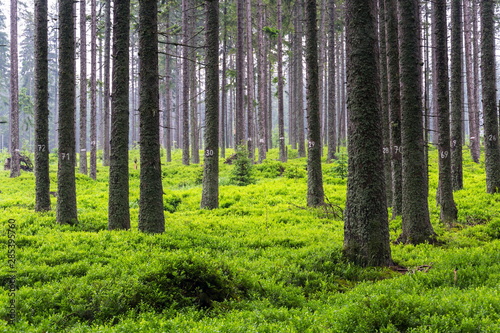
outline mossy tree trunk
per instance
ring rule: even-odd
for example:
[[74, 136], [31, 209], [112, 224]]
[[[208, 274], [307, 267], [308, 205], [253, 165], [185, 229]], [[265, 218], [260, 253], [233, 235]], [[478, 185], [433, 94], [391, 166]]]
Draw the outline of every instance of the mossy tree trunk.
[[321, 132], [320, 117], [318, 59], [317, 17], [317, 9], [316, 0], [306, 0], [306, 61], [307, 83], [307, 110], [308, 132], [308, 152], [307, 165], [308, 177], [307, 204], [312, 207], [324, 205], [324, 193], [322, 177], [321, 160]]
[[19, 148], [20, 150], [19, 133], [19, 108], [18, 85], [18, 54], [17, 17], [18, 19], [17, 10], [17, 0], [11, 0], [10, 17], [11, 20], [10, 25], [10, 35], [11, 39], [10, 44], [10, 62], [11, 60], [10, 73], [10, 151], [11, 155], [10, 170], [10, 177], [13, 178], [20, 176], [20, 155]]
[[384, 266], [392, 264], [390, 248], [383, 159], [383, 143], [381, 121], [382, 115], [379, 102], [379, 78], [377, 69], [376, 0], [347, 0], [346, 5], [346, 24], [347, 70], [348, 108], [350, 123], [348, 130], [348, 141], [349, 171], [344, 234], [344, 254], [350, 260], [362, 266]]
[[35, 164], [36, 190], [36, 198], [35, 211], [47, 211], [51, 209], [50, 195], [49, 158], [49, 120], [48, 97], [48, 44], [47, 21], [47, 0], [37, 0], [35, 3], [35, 98]]
[[500, 192], [500, 152], [498, 142], [498, 113], [496, 105], [496, 76], [495, 53], [495, 41], [494, 10], [495, 2], [492, 0], [482, 0], [481, 4], [481, 68], [482, 78], [484, 130], [485, 140], [485, 157], [486, 177], [487, 193], [494, 193]]
[[96, 70], [97, 64], [96, 60], [97, 50], [97, 25], [96, 4], [96, 0], [91, 0], [91, 54], [90, 93], [90, 149], [91, 147], [90, 156], [90, 177], [96, 180], [97, 174], [97, 104], [96, 106], [97, 98], [97, 83]]
[[163, 195], [161, 172], [160, 149], [159, 118], [158, 60], [157, 0], [139, 0], [139, 55], [140, 95], [139, 102], [140, 124], [140, 192], [139, 215], [139, 230], [148, 233], [159, 233], [164, 232], [165, 226], [162, 193]]
[[450, 123], [448, 73], [447, 38], [446, 0], [437, 0], [433, 2], [433, 22], [435, 26], [435, 41], [434, 54], [436, 73], [436, 85], [433, 92], [436, 94], [439, 136], [438, 137], [439, 169], [439, 198], [441, 221], [448, 224], [456, 220], [457, 216], [457, 209], [453, 197], [450, 137]]
[[219, 174], [219, 134], [218, 130], [219, 122], [219, 76], [218, 57], [219, 41], [218, 37], [219, 23], [219, 4], [218, 0], [206, 0], [206, 7], [206, 85], [205, 94], [206, 92], [205, 125], [206, 129], [205, 134], [204, 164], [203, 187], [201, 204], [201, 208], [212, 209], [218, 208], [218, 202], [219, 188], [218, 184]]
[[[182, 127], [182, 163], [185, 165], [189, 165], [190, 161], [190, 153], [189, 149], [190, 145], [189, 126], [189, 87], [190, 89], [189, 80], [189, 62], [188, 64], [189, 52], [188, 47], [183, 45], [182, 52]], [[190, 43], [189, 15], [190, 5], [190, 0], [182, 0], [182, 18], [183, 42], [186, 46]]]
[[328, 123], [327, 130], [327, 144], [328, 148], [327, 159], [329, 161], [336, 158], [335, 154], [336, 150], [336, 110], [335, 87], [335, 14], [335, 0], [328, 0], [328, 14], [329, 16], [328, 25], [328, 95], [327, 119]]
[[109, 171], [109, 194], [108, 217], [108, 229], [130, 229], [129, 192], [129, 171], [128, 162], [129, 158], [128, 149], [129, 121], [129, 60], [130, 0], [114, 0], [113, 55], [113, 94], [111, 116], [110, 168]]
[[79, 163], [79, 172], [86, 175], [88, 173], [87, 162], [87, 89], [87, 59], [86, 55], [87, 51], [86, 42], [86, 0], [80, 0], [80, 92], [79, 101], [80, 121], [79, 146], [80, 150], [79, 155], [80, 156]]
[[399, 61], [398, 36], [397, 0], [385, 0], [386, 8], [386, 35], [387, 57], [388, 77], [390, 128], [391, 144], [388, 152], [391, 156], [392, 176], [392, 217], [400, 216], [402, 212], [402, 160], [401, 137], [401, 111], [400, 88]]
[[58, 188], [57, 221], [61, 224], [77, 224], [76, 184], [75, 181], [75, 159], [76, 155], [75, 148], [75, 55], [74, 28], [74, 12], [73, 1], [69, 0], [59, 0], [59, 40], [60, 44], [59, 53], [59, 99], [58, 122], [59, 126], [58, 135]]
[[420, 76], [419, 72], [421, 63], [420, 56], [420, 28], [418, 0], [398, 1], [400, 68], [401, 110], [402, 119], [401, 123], [402, 161], [402, 216], [403, 220], [402, 227], [402, 234], [399, 239], [402, 243], [411, 243], [415, 244], [434, 241], [435, 235], [430, 221], [428, 205], [428, 190], [427, 185], [426, 162], [424, 152], [421, 88], [419, 81]]
[[459, 190], [463, 188], [463, 173], [462, 162], [463, 158], [462, 153], [463, 138], [462, 136], [463, 126], [462, 124], [463, 104], [462, 68], [462, 58], [463, 54], [462, 49], [462, 0], [451, 0], [451, 88], [450, 92], [451, 104], [451, 146], [452, 178], [453, 190]]

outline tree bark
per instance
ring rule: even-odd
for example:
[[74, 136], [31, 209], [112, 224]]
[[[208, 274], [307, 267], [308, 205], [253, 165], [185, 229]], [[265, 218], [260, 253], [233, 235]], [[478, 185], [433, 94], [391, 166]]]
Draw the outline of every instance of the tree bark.
[[303, 0], [298, 0], [297, 16], [296, 23], [296, 32], [297, 36], [296, 41], [297, 45], [296, 46], [296, 66], [297, 80], [296, 84], [297, 88], [296, 104], [297, 114], [297, 129], [298, 139], [297, 137], [298, 145], [298, 157], [306, 157], [305, 140], [304, 109], [303, 101], [304, 97], [303, 92], [303, 48], [302, 44], [303, 32]]
[[327, 144], [328, 148], [327, 159], [329, 161], [336, 158], [335, 154], [336, 150], [336, 110], [335, 87], [335, 0], [329, 0], [328, 5], [329, 22], [328, 23], [329, 30], [328, 41], [328, 106], [327, 117], [328, 121]]
[[279, 150], [280, 162], [286, 162], [287, 158], [286, 154], [284, 124], [284, 107], [283, 84], [283, 74], [282, 43], [283, 34], [282, 29], [282, 11], [281, 0], [277, 0], [278, 31], [277, 52], [277, 58], [278, 92], [278, 118]]
[[486, 177], [487, 193], [494, 193], [500, 192], [500, 152], [498, 142], [498, 113], [496, 103], [496, 77], [495, 54], [495, 47], [494, 8], [494, 0], [483, 0], [481, 3], [481, 67], [482, 79], [484, 131], [485, 139], [485, 157]]
[[105, 0], [105, 30], [104, 53], [104, 87], [103, 106], [104, 104], [103, 113], [103, 166], [109, 166], [110, 160], [110, 95], [110, 67], [111, 33], [111, 0]]
[[114, 0], [113, 55], [113, 93], [111, 119], [111, 131], [110, 152], [109, 185], [108, 230], [121, 229], [130, 230], [129, 191], [129, 159], [128, 146], [129, 124], [129, 62], [130, 0]]
[[348, 131], [348, 141], [349, 171], [344, 234], [344, 253], [347, 258], [359, 265], [366, 266], [387, 266], [392, 264], [389, 240], [389, 231], [386, 201], [383, 159], [383, 143], [381, 122], [382, 114], [380, 109], [379, 92], [379, 79], [377, 70], [376, 1], [354, 0], [346, 0], [346, 9], [347, 82], [348, 108], [350, 123]]
[[235, 121], [235, 148], [244, 145], [244, 118], [244, 78], [244, 17], [243, 13], [245, 9], [245, 0], [237, 0], [237, 35], [236, 58], [236, 98]]
[[163, 194], [161, 172], [159, 128], [159, 105], [158, 70], [157, 0], [139, 0], [139, 51], [140, 99], [139, 103], [140, 123], [140, 193], [139, 216], [139, 230], [148, 233], [163, 233], [165, 228], [163, 205]]
[[469, 135], [471, 155], [474, 162], [479, 164], [480, 156], [480, 132], [478, 103], [478, 94], [475, 77], [477, 74], [475, 63], [479, 60], [474, 56], [477, 55], [476, 43], [475, 41], [478, 37], [476, 33], [476, 16], [473, 4], [472, 3], [476, 0], [464, 0], [464, 28], [465, 50], [465, 54], [467, 94], [467, 100], [469, 119]]
[[388, 83], [389, 91], [389, 104], [390, 126], [391, 143], [389, 151], [391, 157], [392, 175], [392, 191], [393, 195], [392, 206], [392, 214], [393, 218], [402, 214], [402, 161], [401, 138], [401, 110], [400, 87], [399, 58], [398, 39], [397, 0], [385, 0], [386, 6], [386, 30], [387, 60]]
[[463, 139], [462, 135], [463, 129], [463, 121], [462, 117], [463, 111], [463, 100], [462, 96], [463, 92], [462, 81], [462, 59], [463, 55], [462, 48], [462, 0], [452, 0], [451, 3], [451, 87], [450, 95], [451, 101], [451, 153], [453, 190], [459, 190], [463, 188], [462, 151]]
[[20, 164], [19, 160], [20, 156], [19, 127], [18, 77], [18, 40], [17, 31], [18, 33], [17, 24], [17, 0], [11, 0], [10, 29], [10, 34], [11, 38], [10, 45], [10, 51], [11, 55], [10, 59], [11, 63], [10, 84], [10, 150], [11, 154], [10, 169], [10, 177], [13, 178], [20, 176]]
[[263, 34], [264, 24], [263, 5], [262, 0], [258, 0], [257, 7], [258, 5], [258, 14], [257, 12], [258, 20], [258, 59], [257, 63], [258, 77], [258, 135], [259, 139], [258, 148], [259, 155], [258, 159], [259, 163], [266, 159], [266, 128], [265, 130], [266, 122], [266, 116], [265, 85], [265, 80], [266, 76], [265, 71], [265, 67], [264, 38]]
[[[199, 133], [200, 129], [198, 125], [197, 102], [198, 96], [196, 86], [196, 49], [193, 47], [188, 47], [189, 84], [189, 89], [190, 121], [191, 139], [190, 137], [191, 151], [191, 162], [194, 164], [199, 164], [200, 160], [199, 147]], [[189, 34], [190, 36], [188, 44], [194, 47], [195, 43], [195, 39], [196, 9], [194, 8], [190, 10], [189, 19]], [[193, 2], [191, 2], [191, 6], [194, 6]]]
[[58, 122], [59, 126], [58, 135], [58, 188], [57, 221], [61, 224], [69, 224], [73, 225], [77, 223], [76, 183], [75, 182], [75, 158], [76, 156], [75, 147], [75, 71], [74, 12], [73, 1], [69, 0], [59, 0], [59, 38], [60, 42], [59, 61], [59, 101]]
[[252, 0], [247, 0], [247, 8], [246, 12], [247, 16], [246, 22], [247, 34], [247, 70], [248, 76], [247, 99], [247, 133], [248, 131], [247, 140], [247, 146], [249, 157], [252, 161], [254, 160], [255, 150], [255, 146], [254, 142], [255, 134], [254, 116], [255, 112], [254, 89], [254, 57], [253, 53], [252, 12]]
[[90, 177], [95, 180], [97, 176], [97, 112], [96, 97], [97, 89], [96, 66], [97, 40], [97, 28], [96, 5], [96, 0], [91, 0], [91, 81], [90, 100], [91, 98], [90, 107], [90, 149], [91, 147], [90, 156]]
[[35, 211], [49, 211], [51, 208], [50, 196], [49, 155], [49, 122], [48, 93], [48, 44], [47, 21], [48, 6], [46, 0], [36, 0], [35, 5], [35, 94], [35, 164], [36, 190], [36, 198]]
[[[189, 165], [190, 161], [190, 153], [189, 149], [190, 145], [189, 128], [189, 88], [190, 90], [189, 81], [189, 64], [188, 60], [189, 56], [189, 50], [187, 46], [183, 46], [182, 58], [182, 97], [182, 146], [183, 148], [182, 161], [184, 165]], [[183, 43], [184, 45], [188, 45], [190, 41], [190, 17], [188, 12], [190, 9], [190, 0], [182, 0], [182, 9]]]
[[435, 241], [435, 235], [430, 220], [428, 206], [428, 196], [426, 166], [424, 151], [422, 113], [421, 86], [419, 82], [420, 58], [419, 12], [417, 0], [398, 2], [399, 34], [400, 66], [401, 107], [402, 119], [401, 123], [402, 137], [402, 204], [402, 215], [403, 219], [402, 228], [402, 234], [399, 239], [401, 242], [415, 244]]
[[86, 42], [86, 0], [80, 0], [80, 94], [79, 98], [80, 114], [80, 128], [79, 143], [80, 151], [79, 170], [81, 174], [88, 174], [87, 161], [87, 104], [87, 60], [86, 55], [87, 51]]
[[318, 58], [318, 50], [317, 27], [316, 23], [317, 19], [316, 0], [306, 0], [306, 23], [307, 27], [306, 34], [306, 61], [307, 83], [307, 109], [308, 131], [308, 156], [307, 163], [308, 179], [307, 204], [312, 207], [324, 205], [324, 195], [321, 165], [321, 136], [319, 93]]
[[441, 221], [446, 224], [454, 222], [457, 218], [457, 209], [453, 197], [453, 190], [452, 181], [450, 135], [450, 123], [448, 74], [447, 39], [446, 0], [436, 0], [433, 4], [433, 8], [436, 44], [434, 50], [436, 63], [435, 65], [437, 78], [436, 79], [435, 93], [437, 102], [436, 109], [437, 109], [439, 134], [438, 141], [439, 165], [439, 197]]
[[206, 128], [205, 137], [203, 188], [202, 193], [201, 208], [210, 209], [218, 208], [218, 202], [219, 188], [218, 184], [219, 174], [219, 139], [218, 127], [219, 123], [219, 78], [218, 57], [219, 41], [218, 37], [219, 23], [219, 0], [207, 0], [206, 5], [207, 12], [206, 17], [206, 84], [205, 92], [206, 94], [206, 111], [205, 124]]

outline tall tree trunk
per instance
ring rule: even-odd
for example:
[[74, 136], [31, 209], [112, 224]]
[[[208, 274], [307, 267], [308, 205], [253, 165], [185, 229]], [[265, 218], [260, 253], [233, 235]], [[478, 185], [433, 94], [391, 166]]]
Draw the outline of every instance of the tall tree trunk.
[[[172, 79], [170, 62], [171, 62], [170, 52], [170, 48], [169, 41], [170, 43], [169, 33], [167, 33], [165, 37], [165, 54], [166, 52], [165, 61], [165, 80], [164, 103], [163, 119], [164, 137], [164, 145], [166, 152], [166, 162], [169, 163], [172, 159], [171, 155], [172, 145], [172, 128], [171, 124], [172, 102], [171, 104], [172, 96], [171, 85]], [[170, 8], [167, 13], [166, 21], [165, 26], [167, 29], [170, 28]]]
[[376, 0], [346, 0], [346, 31], [347, 63], [348, 110], [350, 117], [348, 140], [349, 171], [344, 234], [344, 252], [347, 258], [362, 266], [386, 266], [392, 264], [389, 240], [389, 230], [386, 201], [383, 159], [382, 118], [379, 100], [376, 45], [377, 45], [376, 26]]
[[307, 162], [308, 179], [307, 204], [312, 207], [324, 205], [324, 195], [321, 165], [321, 134], [320, 115], [319, 92], [318, 60], [317, 19], [316, 0], [306, 0], [306, 61], [307, 83], [307, 109], [308, 131], [308, 157]]
[[97, 107], [96, 103], [97, 83], [96, 73], [97, 33], [96, 0], [91, 0], [90, 5], [91, 16], [90, 41], [90, 176], [93, 180], [97, 178]]
[[97, 29], [96, 6], [96, 0], [91, 0], [91, 82], [90, 99], [91, 97], [90, 108], [90, 145], [91, 149], [90, 156], [90, 176], [92, 179], [96, 179], [97, 167], [97, 114], [96, 95], [97, 91], [96, 66], [97, 38]]
[[158, 54], [157, 13], [157, 0], [139, 0], [139, 56], [140, 94], [139, 108], [140, 118], [140, 186], [139, 231], [151, 233], [159, 233], [164, 232], [165, 226], [163, 207], [160, 150], [159, 125]]
[[459, 190], [463, 188], [462, 151], [463, 139], [462, 135], [463, 129], [463, 120], [462, 118], [463, 108], [462, 104], [463, 100], [462, 95], [463, 91], [462, 86], [462, 58], [463, 54], [462, 49], [462, 0], [452, 0], [451, 3], [451, 89], [450, 93], [451, 103], [451, 142], [452, 176], [453, 190]]
[[59, 63], [59, 115], [58, 122], [59, 126], [58, 141], [58, 188], [57, 221], [61, 224], [69, 224], [73, 225], [77, 223], [76, 185], [75, 180], [75, 120], [75, 59], [74, 26], [74, 12], [73, 1], [69, 0], [59, 0], [59, 38], [60, 42]]
[[190, 153], [189, 149], [190, 145], [189, 130], [189, 63], [188, 59], [189, 57], [189, 50], [187, 46], [190, 42], [190, 16], [188, 12], [190, 9], [190, 0], [182, 0], [182, 15], [183, 37], [183, 42], [184, 44], [182, 54], [183, 58], [182, 63], [182, 97], [182, 147], [183, 147], [182, 162], [185, 165], [189, 165], [190, 161]]
[[11, 39], [10, 44], [11, 61], [10, 84], [10, 150], [11, 154], [10, 169], [10, 177], [13, 178], [20, 176], [20, 163], [19, 161], [20, 157], [19, 126], [18, 83], [18, 54], [17, 17], [17, 0], [11, 0], [10, 29], [10, 35]]
[[129, 159], [128, 148], [129, 124], [129, 60], [130, 0], [114, 0], [113, 55], [113, 93], [111, 119], [110, 166], [109, 171], [109, 194], [108, 217], [108, 230], [119, 229], [130, 230], [129, 191], [129, 171], [128, 163]]
[[297, 27], [296, 34], [297, 35], [296, 42], [296, 66], [297, 80], [296, 84], [297, 88], [297, 93], [296, 100], [298, 136], [297, 140], [298, 142], [298, 157], [306, 157], [305, 141], [304, 108], [303, 102], [304, 98], [303, 91], [303, 48], [302, 44], [303, 32], [303, 0], [298, 0], [297, 10], [296, 29]]
[[464, 6], [464, 27], [465, 53], [467, 96], [467, 100], [469, 119], [469, 135], [471, 155], [474, 162], [479, 164], [480, 154], [480, 138], [479, 113], [477, 101], [478, 101], [476, 82], [475, 76], [477, 73], [475, 63], [478, 62], [473, 55], [477, 55], [476, 44], [473, 40], [477, 39], [476, 28], [476, 16], [474, 8], [476, 7], [471, 4], [476, 0], [463, 0]]
[[391, 146], [390, 133], [389, 111], [388, 78], [388, 63], [386, 35], [386, 7], [385, 0], [381, 0], [379, 3], [379, 19], [378, 21], [379, 37], [380, 87], [382, 120], [383, 153], [384, 159], [384, 172], [386, 183], [386, 189], [387, 205], [391, 208], [393, 199], [392, 188], [393, 184], [392, 179], [392, 173], [390, 147]]
[[486, 177], [487, 193], [493, 193], [500, 192], [500, 152], [498, 142], [498, 113], [496, 105], [496, 76], [495, 55], [494, 0], [483, 0], [481, 3], [481, 67], [482, 79], [484, 131], [485, 137], [485, 157]]
[[105, 0], [105, 25], [104, 58], [104, 91], [103, 102], [104, 106], [103, 113], [103, 166], [109, 166], [110, 154], [110, 142], [109, 144], [110, 136], [110, 96], [111, 98], [110, 89], [110, 72], [111, 28], [111, 0]]
[[[222, 46], [222, 83], [220, 101], [220, 108], [219, 131], [219, 144], [221, 149], [220, 154], [222, 158], [225, 158], [226, 140], [227, 130], [226, 132], [227, 116], [227, 91], [226, 87], [227, 83], [227, 23], [223, 19], [224, 23], [222, 41], [223, 45]], [[224, 0], [223, 18], [227, 15], [227, 4]]]
[[237, 0], [237, 35], [236, 58], [236, 99], [235, 122], [235, 144], [236, 148], [240, 146], [244, 145], [244, 135], [245, 131], [244, 126], [244, 54], [244, 17], [243, 13], [245, 9], [245, 0]]
[[[191, 159], [192, 163], [197, 164], [200, 162], [199, 151], [199, 131], [197, 109], [198, 104], [197, 101], [198, 96], [196, 86], [197, 86], [196, 69], [196, 49], [193, 47], [189, 47], [189, 58], [188, 62], [189, 66], [189, 83], [190, 85], [189, 90], [190, 114], [191, 154]], [[192, 8], [189, 17], [189, 28], [190, 36], [189, 45], [195, 45], [194, 34], [195, 34], [196, 14], [195, 8]], [[194, 6], [192, 2], [190, 6]]]
[[[287, 158], [286, 154], [284, 126], [284, 107], [283, 84], [283, 75], [282, 42], [283, 35], [282, 28], [282, 15], [281, 0], [277, 0], [278, 29], [277, 54], [277, 58], [278, 92], [278, 120], [279, 142], [279, 154], [281, 162], [286, 162]], [[316, 55], [317, 58], [317, 52]]]
[[257, 6], [258, 6], [258, 35], [258, 59], [257, 63], [258, 77], [258, 126], [258, 132], [259, 142], [258, 147], [259, 151], [259, 155], [258, 159], [260, 163], [266, 159], [266, 128], [265, 130], [266, 122], [266, 114], [265, 87], [265, 80], [266, 76], [265, 71], [265, 59], [264, 38], [263, 34], [264, 24], [263, 5], [262, 0], [258, 0]]
[[399, 59], [398, 40], [397, 0], [385, 0], [386, 6], [386, 34], [388, 79], [389, 95], [390, 131], [391, 137], [391, 147], [390, 151], [392, 170], [392, 180], [393, 184], [392, 191], [393, 195], [392, 208], [392, 212], [393, 218], [402, 214], [402, 161], [401, 138], [401, 110], [400, 87]]
[[419, 17], [418, 0], [398, 2], [399, 26], [400, 68], [401, 105], [402, 119], [401, 123], [402, 137], [402, 176], [403, 180], [402, 187], [402, 215], [403, 219], [402, 228], [402, 234], [399, 239], [404, 243], [412, 243], [434, 242], [435, 236], [430, 220], [428, 206], [428, 194], [426, 168], [424, 152], [422, 113], [421, 86], [419, 82], [420, 58], [419, 28], [420, 24]]
[[252, 28], [252, 0], [247, 0], [247, 8], [246, 12], [247, 16], [246, 20], [247, 36], [247, 70], [248, 76], [247, 101], [247, 125], [248, 131], [247, 142], [247, 146], [249, 157], [252, 161], [254, 160], [255, 150], [254, 138], [255, 136], [254, 116], [255, 112], [254, 93], [255, 86], [254, 81], [254, 67], [253, 50], [252, 35], [253, 37]]
[[51, 205], [49, 192], [50, 188], [49, 165], [49, 127], [48, 88], [48, 44], [47, 21], [47, 0], [36, 0], [35, 5], [35, 101], [34, 105], [35, 109], [35, 164], [36, 190], [36, 198], [35, 211], [47, 211], [51, 209]]
[[328, 7], [329, 20], [328, 25], [329, 29], [328, 42], [328, 100], [327, 117], [328, 121], [327, 144], [328, 147], [327, 160], [331, 160], [336, 158], [335, 154], [336, 150], [336, 115], [335, 82], [335, 0], [328, 0]]
[[79, 170], [81, 174], [88, 174], [87, 161], [87, 149], [86, 151], [87, 143], [87, 70], [86, 72], [87, 64], [86, 55], [87, 51], [86, 42], [86, 0], [80, 0], [80, 73], [80, 115], [80, 132], [79, 143], [80, 151]]
[[457, 219], [457, 209], [453, 197], [453, 190], [452, 181], [450, 135], [450, 125], [448, 73], [447, 38], [446, 0], [438, 0], [433, 3], [434, 22], [436, 35], [436, 44], [434, 50], [436, 62], [435, 66], [437, 78], [436, 82], [435, 93], [437, 96], [437, 104], [436, 106], [438, 118], [439, 137], [438, 138], [439, 164], [439, 201], [441, 208], [440, 213], [442, 222], [449, 224]]
[[219, 139], [218, 127], [219, 123], [219, 71], [218, 62], [219, 40], [218, 36], [219, 24], [219, 0], [207, 0], [206, 5], [207, 14], [206, 12], [206, 30], [206, 87], [205, 91], [206, 95], [206, 114], [205, 123], [206, 127], [205, 138], [203, 187], [201, 204], [201, 208], [212, 209], [218, 208], [218, 202], [219, 188], [218, 184], [219, 176]]

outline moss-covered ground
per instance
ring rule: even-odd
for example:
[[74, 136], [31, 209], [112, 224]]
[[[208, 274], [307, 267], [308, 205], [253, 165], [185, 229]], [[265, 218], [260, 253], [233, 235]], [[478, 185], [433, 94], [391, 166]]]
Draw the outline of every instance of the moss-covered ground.
[[[164, 201], [166, 232], [158, 236], [137, 232], [139, 173], [132, 162], [139, 152], [132, 151], [130, 169], [130, 204], [133, 230], [107, 232], [107, 168], [99, 167], [97, 181], [77, 174], [77, 187], [79, 223], [75, 226], [60, 226], [55, 221], [56, 197], [52, 198], [53, 211], [43, 213], [34, 213], [34, 174], [25, 172], [19, 178], [11, 179], [8, 171], [0, 171], [0, 258], [0, 332], [319, 332], [500, 332], [500, 194], [485, 194], [484, 165], [472, 163], [468, 157], [464, 164], [465, 188], [455, 193], [460, 218], [452, 225], [442, 225], [435, 201], [437, 181], [437, 153], [431, 152], [429, 180], [429, 200], [432, 222], [440, 240], [439, 245], [392, 245], [392, 255], [401, 270], [386, 268], [361, 268], [346, 262], [341, 255], [343, 233], [342, 210], [345, 205], [346, 180], [343, 174], [345, 166], [342, 161], [323, 164], [325, 190], [329, 205], [318, 209], [306, 208], [306, 159], [292, 158], [284, 164], [277, 161], [277, 151], [270, 151], [268, 161], [253, 167], [255, 184], [244, 186], [230, 185], [232, 165], [221, 164], [220, 209], [200, 210], [202, 168], [198, 165], [181, 166], [179, 152], [174, 152], [174, 162], [163, 165]], [[8, 325], [13, 274], [16, 281], [16, 325]], [[15, 231], [15, 266], [8, 264], [8, 230]], [[390, 220], [391, 239], [395, 241], [401, 231], [401, 219]], [[56, 156], [52, 156], [51, 190], [56, 191]]]

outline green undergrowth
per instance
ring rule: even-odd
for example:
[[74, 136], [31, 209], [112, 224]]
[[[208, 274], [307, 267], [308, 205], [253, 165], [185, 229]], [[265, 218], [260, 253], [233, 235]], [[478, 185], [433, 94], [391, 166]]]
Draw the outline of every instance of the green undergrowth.
[[[137, 231], [139, 187], [139, 171], [133, 162], [139, 152], [131, 151], [130, 176], [130, 204], [132, 230], [107, 232], [107, 168], [99, 167], [97, 180], [77, 174], [78, 209], [79, 221], [74, 227], [57, 225], [55, 211], [34, 213], [34, 175], [23, 172], [20, 178], [10, 179], [8, 171], [0, 171], [1, 246], [5, 249], [0, 270], [0, 332], [294, 332], [499, 332], [500, 326], [500, 195], [485, 194], [484, 165], [472, 163], [466, 156], [464, 189], [454, 193], [459, 212], [458, 220], [449, 226], [441, 224], [435, 198], [437, 183], [437, 153], [431, 150], [429, 186], [429, 204], [432, 222], [440, 240], [439, 245], [392, 245], [392, 255], [399, 268], [363, 268], [345, 261], [342, 255], [343, 224], [342, 219], [346, 193], [345, 156], [323, 165], [324, 183], [328, 204], [320, 208], [307, 208], [306, 203], [306, 159], [292, 158], [286, 163], [278, 162], [278, 151], [270, 150], [267, 161], [252, 166], [253, 184], [239, 186], [231, 182], [234, 165], [221, 162], [220, 189], [220, 209], [200, 210], [202, 166], [198, 165], [183, 166], [180, 162], [181, 151], [174, 151], [172, 163], [162, 162], [166, 232], [160, 235], [148, 235]], [[7, 324], [11, 275], [6, 255], [8, 219], [15, 219], [16, 241], [17, 324], [13, 327]], [[390, 221], [391, 240], [395, 241], [401, 232], [401, 217]], [[55, 165], [51, 166], [51, 191], [57, 191]], [[56, 206], [57, 198], [52, 197], [52, 208]]]

